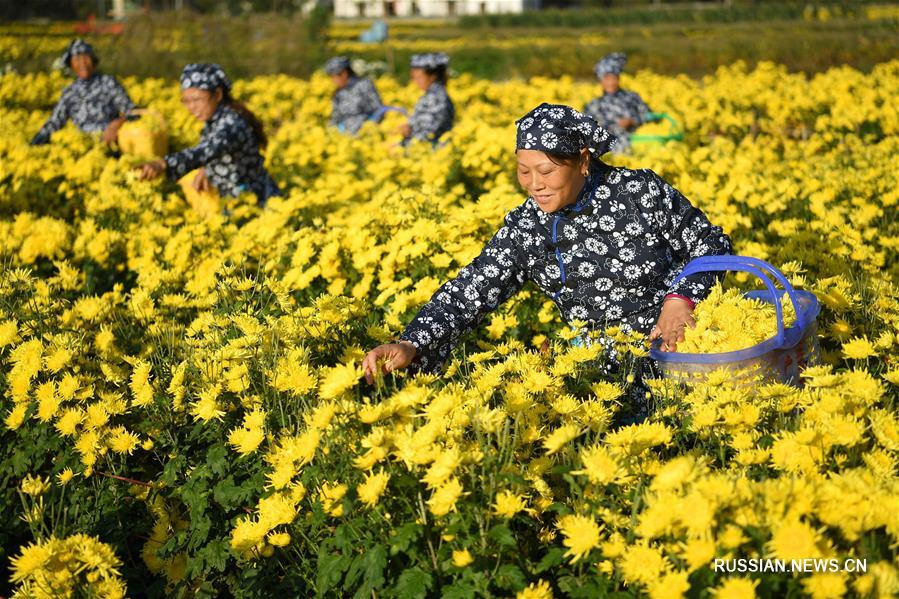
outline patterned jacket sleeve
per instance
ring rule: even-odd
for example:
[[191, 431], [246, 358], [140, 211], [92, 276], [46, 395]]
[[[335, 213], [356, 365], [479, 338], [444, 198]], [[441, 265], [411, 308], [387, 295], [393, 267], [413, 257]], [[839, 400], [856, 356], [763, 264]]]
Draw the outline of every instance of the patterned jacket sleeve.
[[460, 270], [457, 276], [443, 285], [422, 308], [406, 328], [400, 338], [414, 344], [418, 351], [413, 368], [427, 372], [438, 371], [461, 338], [475, 328], [485, 316], [520, 290], [526, 281], [526, 260], [520, 245], [516, 240], [515, 231], [509, 224], [505, 224], [486, 245], [480, 254], [469, 264]]
[[126, 115], [135, 107], [127, 92], [118, 80], [112, 77], [112, 103], [121, 115]]
[[602, 108], [602, 104], [599, 98], [595, 98], [585, 105], [583, 112], [593, 118], [599, 124], [604, 127], [608, 127], [609, 123]]
[[332, 97], [332, 111], [328, 121], [329, 126], [337, 126], [344, 118], [340, 106], [341, 106], [336, 93]]
[[[719, 226], [712, 225], [704, 213], [693, 205], [680, 192], [651, 170], [646, 170], [649, 177], [649, 191], [654, 212], [654, 220], [658, 227], [659, 234], [666, 239], [671, 247], [681, 269], [693, 258], [708, 255], [724, 255], [732, 253], [732, 242]], [[676, 293], [687, 297], [698, 303], [707, 296], [715, 282], [720, 278], [720, 274], [712, 273], [701, 273], [689, 276], [670, 286], [666, 293]]]
[[42, 145], [48, 143], [52, 134], [64, 127], [67, 121], [70, 117], [71, 109], [70, 105], [71, 103], [68, 87], [62, 94], [59, 100], [55, 106], [49, 118], [31, 140], [31, 145]]
[[204, 136], [197, 145], [168, 155], [163, 158], [166, 164], [168, 176], [172, 179], [177, 179], [189, 172], [205, 165], [213, 159], [222, 155], [240, 142], [236, 133], [226, 126], [221, 126]]
[[645, 102], [640, 95], [634, 92], [634, 105], [636, 115], [635, 120], [638, 126], [646, 123], [648, 115], [652, 112], [648, 105]]
[[416, 105], [413, 113], [409, 120], [412, 138], [421, 140], [430, 141], [448, 125], [448, 121], [453, 110], [448, 95], [439, 91], [433, 91], [429, 89]]
[[373, 82], [369, 79], [365, 79], [363, 84], [364, 88], [363, 89], [369, 114], [373, 114], [379, 110], [383, 106], [383, 102]]

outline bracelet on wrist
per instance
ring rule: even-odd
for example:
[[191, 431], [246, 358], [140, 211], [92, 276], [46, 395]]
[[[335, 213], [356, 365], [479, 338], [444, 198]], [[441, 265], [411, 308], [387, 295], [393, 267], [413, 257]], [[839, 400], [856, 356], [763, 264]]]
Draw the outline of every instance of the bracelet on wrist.
[[683, 295], [674, 293], [670, 293], [665, 296], [662, 303], [670, 299], [674, 299], [681, 300], [685, 302], [689, 305], [691, 309], [695, 309], [695, 302], [691, 299]]

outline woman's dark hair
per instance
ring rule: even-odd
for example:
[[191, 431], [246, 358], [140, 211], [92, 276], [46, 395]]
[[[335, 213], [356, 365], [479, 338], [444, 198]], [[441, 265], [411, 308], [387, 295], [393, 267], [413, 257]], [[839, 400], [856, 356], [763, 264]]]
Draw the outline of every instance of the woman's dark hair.
[[[580, 152], [572, 153], [548, 152], [544, 152], [551, 162], [558, 165], [562, 165], [570, 167], [576, 167], [580, 164], [582, 157]], [[606, 166], [606, 164], [590, 155], [590, 171], [593, 172]]]
[[425, 72], [430, 76], [436, 76], [437, 81], [446, 86], [448, 79], [448, 72], [446, 66], [440, 66], [433, 68], [424, 68]]
[[[346, 72], [348, 75], [349, 79], [351, 79], [358, 76], [355, 72], [351, 67], [348, 67], [344, 69], [340, 72]], [[339, 89], [334, 89], [332, 92], [332, 97], [336, 96], [336, 94], [341, 90]]]
[[223, 96], [222, 101], [233, 109], [242, 118], [248, 122], [258, 142], [261, 149], [266, 148], [268, 141], [263, 125], [259, 118], [243, 103], [231, 96], [229, 91], [223, 89]]

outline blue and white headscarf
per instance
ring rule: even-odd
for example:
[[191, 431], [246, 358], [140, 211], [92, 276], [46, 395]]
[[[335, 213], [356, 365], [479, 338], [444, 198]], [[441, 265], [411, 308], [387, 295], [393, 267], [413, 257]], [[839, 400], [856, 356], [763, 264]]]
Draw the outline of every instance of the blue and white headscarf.
[[608, 131], [599, 125], [593, 118], [570, 107], [562, 105], [543, 103], [517, 121], [516, 149], [536, 150], [553, 153], [576, 154], [585, 148], [597, 161], [604, 154], [611, 150], [616, 143], [616, 138]]
[[324, 67], [325, 72], [329, 75], [336, 75], [346, 70], [351, 70], [351, 63], [348, 57], [342, 56], [336, 56], [327, 61]]
[[411, 56], [410, 65], [411, 68], [420, 68], [432, 70], [444, 67], [448, 67], [450, 60], [448, 55], [443, 52], [433, 53], [415, 54]]
[[181, 89], [195, 88], [210, 91], [214, 91], [220, 88], [226, 91], [230, 91], [231, 87], [231, 83], [220, 65], [213, 63], [192, 63], [184, 67], [180, 79]]
[[595, 65], [594, 70], [596, 77], [600, 79], [606, 74], [620, 74], [623, 70], [627, 61], [626, 53], [616, 52], [605, 56]]
[[85, 54], [89, 55], [92, 59], [95, 66], [99, 61], [91, 45], [87, 42], [80, 38], [72, 41], [67, 47], [62, 58], [63, 64], [70, 67], [70, 62], [73, 57], [78, 55]]

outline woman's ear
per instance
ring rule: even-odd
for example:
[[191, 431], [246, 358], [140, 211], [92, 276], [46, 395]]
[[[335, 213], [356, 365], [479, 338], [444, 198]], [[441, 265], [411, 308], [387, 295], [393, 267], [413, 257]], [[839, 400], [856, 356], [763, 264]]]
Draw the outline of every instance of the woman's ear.
[[222, 88], [217, 88], [214, 95], [215, 101], [217, 104], [221, 102], [223, 98], [223, 92]]
[[585, 175], [585, 176], [589, 174], [590, 156], [588, 149], [581, 149], [581, 173]]

